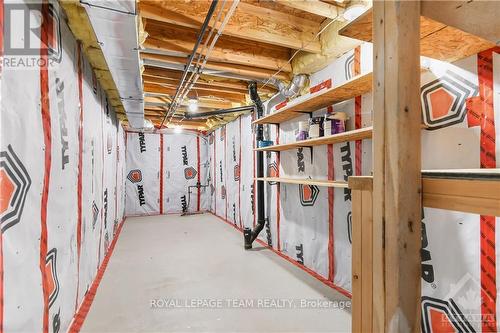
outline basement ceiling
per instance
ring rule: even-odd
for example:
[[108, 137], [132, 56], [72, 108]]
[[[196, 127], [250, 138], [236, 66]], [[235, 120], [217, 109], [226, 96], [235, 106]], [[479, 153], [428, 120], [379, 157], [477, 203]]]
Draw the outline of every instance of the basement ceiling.
[[[211, 112], [250, 104], [247, 87], [249, 82], [258, 81], [259, 93], [264, 100], [276, 93], [276, 88], [267, 81], [272, 77], [285, 81], [291, 80], [292, 68], [289, 62], [291, 56], [297, 50], [313, 53], [321, 53], [321, 47], [317, 36], [324, 22], [333, 18], [341, 7], [345, 7], [347, 1], [321, 0], [300, 1], [292, 0], [240, 0], [232, 13], [231, 7], [237, 4], [232, 1], [218, 1], [196, 55], [201, 55], [200, 61], [192, 63], [200, 65], [207, 55], [205, 66], [191, 66], [185, 82], [190, 82], [191, 72], [199, 71], [199, 77], [190, 89], [186, 90], [183, 98], [177, 98], [176, 107], [169, 110], [171, 101], [175, 97], [190, 55], [193, 49], [212, 2], [208, 0], [197, 0], [193, 1], [177, 0], [160, 1], [154, 0], [141, 0], [138, 5], [145, 38], [142, 44], [141, 56], [144, 66], [142, 77], [145, 96], [144, 100], [145, 118], [150, 120], [155, 126], [172, 127], [178, 126], [201, 130], [206, 130], [231, 120], [238, 114], [186, 119], [190, 100], [196, 100], [198, 108], [196, 112]], [[209, 45], [224, 21], [227, 21], [211, 51]], [[215, 25], [212, 38], [208, 38]]]

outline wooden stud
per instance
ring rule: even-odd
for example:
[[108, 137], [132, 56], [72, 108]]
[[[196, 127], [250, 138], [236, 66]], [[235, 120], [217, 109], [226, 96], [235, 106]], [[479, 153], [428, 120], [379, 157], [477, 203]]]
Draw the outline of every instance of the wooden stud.
[[362, 219], [363, 221], [362, 212], [363, 212], [362, 207], [363, 203], [361, 190], [354, 190], [351, 192], [352, 200], [352, 305], [351, 303], [352, 311], [352, 333], [362, 333], [362, 326], [363, 316], [362, 311], [363, 305], [362, 280], [363, 276], [362, 243]]
[[420, 332], [420, 289], [421, 269], [420, 256], [421, 240], [420, 223], [421, 219], [420, 126], [421, 113], [419, 97], [420, 87], [420, 1], [375, 1], [373, 7], [374, 69], [374, 122], [373, 145], [374, 167], [373, 200], [373, 261], [374, 332]]
[[372, 191], [369, 189], [365, 189], [361, 191], [362, 208], [361, 206], [361, 242], [362, 272], [361, 286], [362, 290], [362, 315], [361, 332], [371, 332], [373, 319], [373, 254], [372, 250], [373, 244], [373, 228]]

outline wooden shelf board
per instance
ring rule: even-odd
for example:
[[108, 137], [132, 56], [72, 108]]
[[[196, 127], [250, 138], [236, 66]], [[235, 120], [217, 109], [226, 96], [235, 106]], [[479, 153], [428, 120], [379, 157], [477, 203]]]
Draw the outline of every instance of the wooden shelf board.
[[298, 141], [291, 143], [277, 145], [253, 149], [256, 151], [281, 151], [293, 149], [303, 147], [311, 147], [321, 145], [334, 144], [338, 143], [358, 140], [367, 139], [372, 137], [372, 126], [365, 128], [349, 131], [343, 133], [327, 136], [317, 138]]
[[372, 73], [367, 73], [369, 74], [360, 75], [348, 81], [340, 86], [322, 90], [317, 93], [311, 94], [310, 97], [302, 101], [294, 103], [293, 101], [288, 105], [277, 111], [252, 122], [255, 124], [274, 124], [281, 123], [285, 121], [293, 119], [299, 116], [304, 112], [312, 112], [339, 102], [347, 100], [366, 93], [372, 91]]
[[[500, 216], [500, 169], [451, 169], [447, 170], [422, 170], [423, 207], [426, 207], [458, 211], [483, 215]], [[348, 184], [352, 190], [365, 190], [372, 191], [373, 176], [364, 176], [362, 177], [349, 177]]]
[[[440, 60], [451, 62], [470, 56], [495, 46], [495, 44], [482, 38], [425, 17], [421, 15], [420, 22], [420, 36], [421, 40], [420, 45], [420, 49], [421, 55]], [[372, 9], [370, 9], [339, 31], [340, 35], [369, 42], [372, 42]]]
[[255, 180], [262, 181], [271, 182], [275, 182], [293, 184], [312, 185], [328, 187], [347, 188], [348, 186], [347, 182], [343, 181], [322, 180], [306, 179], [294, 179], [290, 178], [272, 177], [264, 177], [260, 178], [255, 178]]

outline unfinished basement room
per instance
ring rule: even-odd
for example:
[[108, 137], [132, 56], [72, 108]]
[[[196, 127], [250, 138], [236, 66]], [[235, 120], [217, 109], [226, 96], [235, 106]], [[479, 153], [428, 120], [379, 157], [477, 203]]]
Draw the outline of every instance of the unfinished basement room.
[[285, 333], [319, 332], [366, 333], [500, 333], [500, 0], [0, 0], [0, 333], [164, 333], [168, 332]]

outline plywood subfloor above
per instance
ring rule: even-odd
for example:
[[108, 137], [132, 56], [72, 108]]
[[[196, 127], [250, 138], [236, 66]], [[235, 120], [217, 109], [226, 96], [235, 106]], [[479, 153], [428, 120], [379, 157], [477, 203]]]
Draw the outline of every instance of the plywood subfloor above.
[[[451, 62], [470, 56], [495, 46], [495, 44], [477, 36], [467, 33], [455, 28], [422, 16], [420, 20], [421, 55], [440, 60]], [[372, 24], [373, 18], [372, 13], [372, 9], [369, 10], [339, 31], [340, 35], [369, 42], [372, 42]]]
[[277, 111], [252, 122], [255, 124], [274, 124], [281, 123], [285, 121], [293, 119], [299, 116], [304, 112], [312, 112], [339, 102], [351, 99], [369, 92], [372, 90], [372, 73], [367, 73], [356, 77], [337, 87], [321, 90], [316, 93], [310, 94], [309, 98], [299, 101], [291, 101], [288, 105]]
[[347, 182], [343, 181], [326, 180], [304, 179], [280, 178], [282, 177], [263, 177], [261, 178], [255, 178], [255, 180], [260, 181], [272, 182], [281, 183], [295, 184], [304, 185], [311, 185], [327, 187], [343, 188], [347, 188], [348, 186]]

